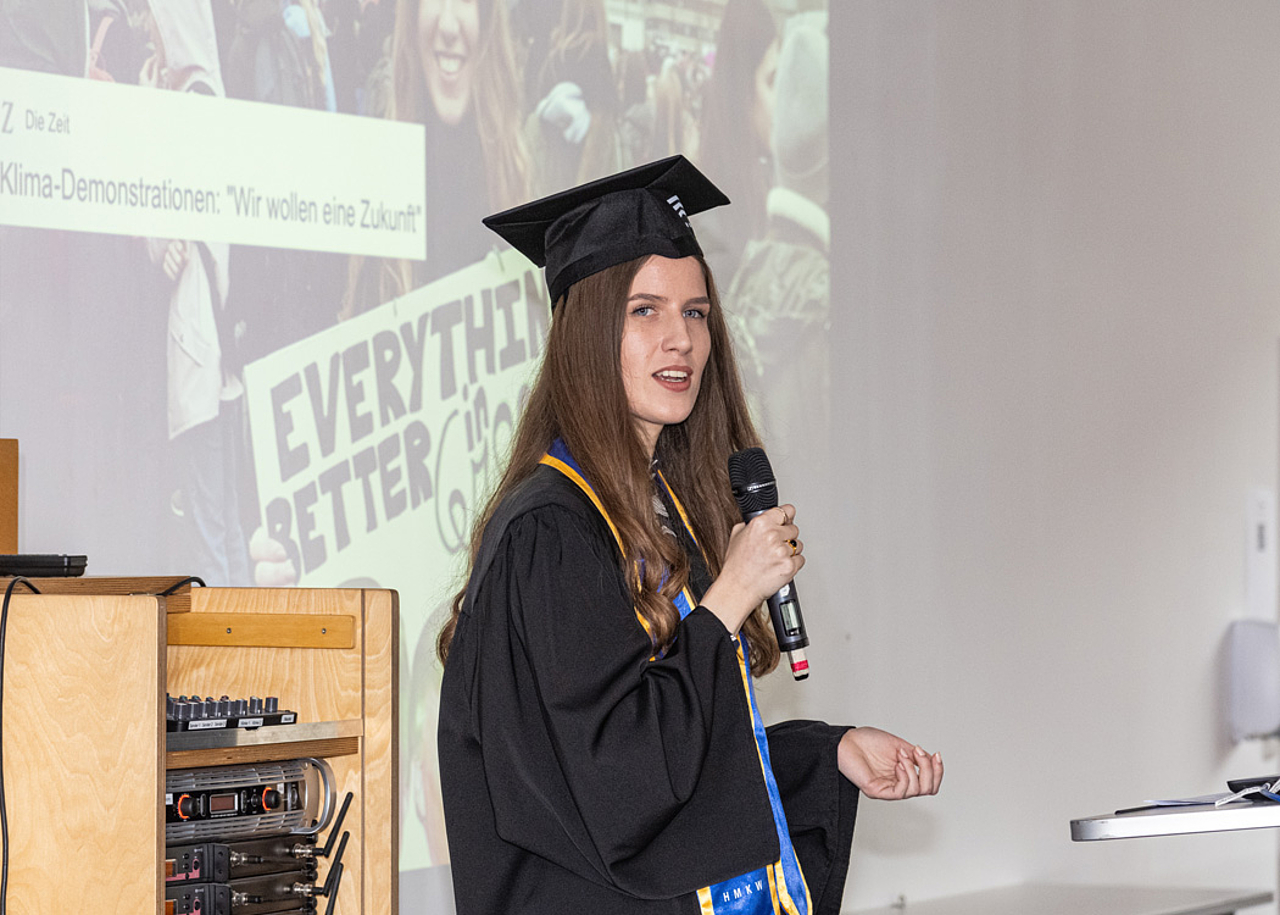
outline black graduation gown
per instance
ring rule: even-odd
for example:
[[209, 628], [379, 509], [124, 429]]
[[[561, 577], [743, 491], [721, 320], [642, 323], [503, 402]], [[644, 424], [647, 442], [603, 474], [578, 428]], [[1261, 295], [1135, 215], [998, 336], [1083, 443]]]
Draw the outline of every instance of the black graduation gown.
[[[673, 646], [661, 660], [651, 660], [652, 647], [636, 616], [620, 567], [616, 544], [604, 519], [578, 487], [555, 469], [541, 465], [500, 507], [485, 533], [444, 672], [439, 723], [439, 760], [455, 897], [458, 915], [501, 913], [598, 913], [647, 915], [699, 912], [695, 891], [778, 860], [779, 846], [756, 746], [734, 640], [715, 616], [699, 606], [681, 623]], [[787, 722], [768, 729], [769, 749], [792, 840], [810, 889], [814, 912], [838, 913], [852, 837], [858, 791], [838, 773], [836, 747], [845, 729], [816, 722]]]

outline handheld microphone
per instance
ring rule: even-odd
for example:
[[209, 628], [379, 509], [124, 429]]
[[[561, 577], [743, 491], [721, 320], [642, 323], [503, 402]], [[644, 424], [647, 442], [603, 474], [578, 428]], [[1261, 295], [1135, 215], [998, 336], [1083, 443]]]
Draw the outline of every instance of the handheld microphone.
[[[778, 506], [777, 487], [769, 461], [762, 448], [754, 447], [729, 455], [728, 470], [734, 496], [741, 511], [744, 522]], [[807, 678], [809, 665], [803, 649], [810, 644], [805, 628], [794, 582], [789, 582], [767, 600], [770, 616], [780, 649], [787, 652], [793, 676], [797, 681]]]

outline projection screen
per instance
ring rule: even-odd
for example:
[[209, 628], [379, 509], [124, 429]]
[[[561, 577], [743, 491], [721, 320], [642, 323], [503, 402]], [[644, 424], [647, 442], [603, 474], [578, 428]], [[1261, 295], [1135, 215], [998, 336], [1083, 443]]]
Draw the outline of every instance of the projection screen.
[[[727, 192], [734, 205], [693, 220], [723, 298], [758, 419], [794, 498], [827, 475], [829, 296], [826, 0], [0, 0], [0, 412], [0, 436], [21, 441], [22, 551], [87, 554], [89, 575], [195, 574], [211, 585], [394, 587], [401, 597], [400, 871], [409, 879], [447, 861], [435, 764], [435, 711], [440, 670], [432, 649], [442, 613], [461, 583], [471, 523], [500, 466], [551, 320], [542, 273], [480, 225], [482, 215], [633, 165], [682, 151]], [[406, 893], [404, 911], [432, 910], [431, 900]]]

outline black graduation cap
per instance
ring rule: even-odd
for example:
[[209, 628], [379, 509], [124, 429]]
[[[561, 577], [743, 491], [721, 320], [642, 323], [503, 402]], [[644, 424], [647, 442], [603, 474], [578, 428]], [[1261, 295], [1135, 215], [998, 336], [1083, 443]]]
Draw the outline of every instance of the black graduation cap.
[[573, 283], [615, 265], [649, 254], [678, 258], [702, 253], [687, 217], [729, 202], [728, 198], [682, 155], [676, 155], [610, 176], [486, 217], [483, 222], [540, 267], [545, 267], [548, 289], [553, 306]]

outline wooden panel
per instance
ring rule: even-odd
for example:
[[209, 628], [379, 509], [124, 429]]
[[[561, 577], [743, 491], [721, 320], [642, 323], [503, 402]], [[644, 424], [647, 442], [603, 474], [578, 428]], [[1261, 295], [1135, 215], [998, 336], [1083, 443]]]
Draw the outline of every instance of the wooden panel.
[[[41, 596], [14, 593], [6, 633], [4, 716], [4, 771], [11, 843], [8, 906], [13, 915], [84, 911], [89, 891], [94, 911], [125, 915], [162, 911], [163, 803], [162, 687], [164, 676], [164, 614], [156, 598]], [[74, 866], [75, 880], [50, 879], [53, 868]]]
[[[346, 792], [353, 792], [353, 801], [341, 829], [351, 834], [342, 860], [344, 871], [335, 909], [336, 915], [350, 915], [355, 912], [372, 915], [388, 909], [361, 909], [361, 888], [366, 878], [367, 864], [363, 850], [368, 837], [365, 827], [364, 811], [367, 806], [362, 784], [363, 757], [343, 757], [327, 760], [333, 769], [338, 787], [338, 803], [340, 807]], [[322, 882], [328, 875], [328, 869], [332, 864], [331, 860], [326, 864], [322, 864], [320, 876]], [[329, 830], [323, 836], [328, 839]]]
[[399, 650], [398, 596], [395, 591], [365, 590], [365, 740], [363, 789], [365, 875], [362, 898], [364, 912], [398, 912], [399, 812], [398, 782]]
[[165, 766], [169, 769], [177, 769], [236, 764], [243, 765], [308, 757], [320, 757], [327, 758], [359, 754], [359, 737], [337, 737], [318, 740], [209, 749], [168, 751], [165, 755]]
[[19, 462], [18, 441], [14, 439], [0, 439], [0, 554], [18, 554], [18, 501], [19, 491], [18, 480]]
[[308, 648], [349, 649], [354, 647], [355, 620], [349, 616], [325, 615], [222, 613], [183, 613], [172, 615], [168, 629], [169, 645], [239, 647]]
[[243, 648], [172, 645], [168, 647], [168, 692], [173, 695], [229, 696], [235, 698], [278, 696], [281, 707], [297, 711], [300, 722], [338, 721], [361, 718], [363, 628], [360, 590], [195, 588], [191, 592], [191, 617], [206, 613], [222, 615], [276, 613], [297, 615], [342, 615], [355, 620], [354, 646], [344, 650], [318, 650], [303, 648]]
[[[365, 731], [357, 754], [328, 757], [335, 776], [339, 802], [348, 790], [355, 796], [342, 828], [351, 834], [343, 860], [344, 874], [335, 910], [340, 915], [396, 911], [398, 858], [395, 801], [396, 734], [398, 635], [394, 594], [383, 591], [312, 589], [192, 589], [189, 620], [216, 616], [234, 620], [257, 614], [289, 614], [299, 619], [345, 616], [355, 625], [349, 649], [256, 648], [168, 645], [168, 690], [173, 694], [279, 696], [281, 706], [297, 711], [301, 722], [363, 719]], [[170, 624], [188, 625], [188, 618], [170, 617]], [[327, 875], [327, 865], [321, 865], [321, 880]]]

